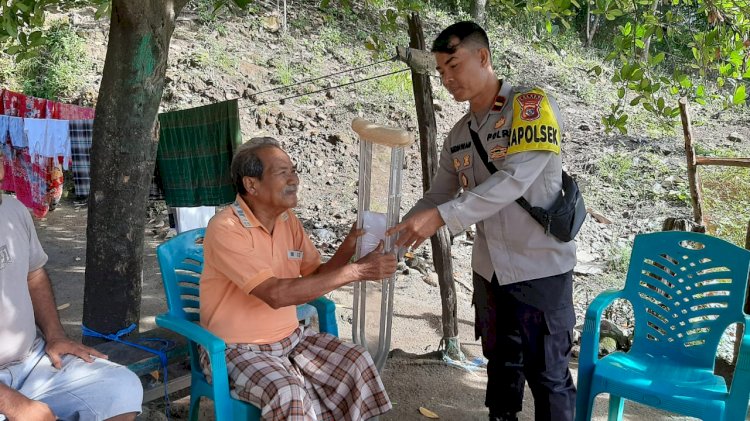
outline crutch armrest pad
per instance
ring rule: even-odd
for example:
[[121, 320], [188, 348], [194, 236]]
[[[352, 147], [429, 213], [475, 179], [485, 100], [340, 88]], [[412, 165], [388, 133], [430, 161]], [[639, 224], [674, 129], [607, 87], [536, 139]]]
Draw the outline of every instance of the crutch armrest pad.
[[361, 118], [355, 118], [351, 125], [353, 130], [364, 140], [391, 147], [402, 147], [412, 145], [413, 139], [406, 130], [399, 128], [383, 126]]

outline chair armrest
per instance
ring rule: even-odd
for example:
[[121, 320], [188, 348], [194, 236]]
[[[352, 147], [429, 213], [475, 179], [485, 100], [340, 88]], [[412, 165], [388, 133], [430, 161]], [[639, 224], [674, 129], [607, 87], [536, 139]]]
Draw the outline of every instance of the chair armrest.
[[338, 330], [335, 310], [336, 306], [333, 301], [325, 297], [320, 297], [308, 303], [317, 309], [316, 310], [318, 314], [319, 326], [321, 332], [329, 333], [334, 336], [338, 337]]
[[579, 364], [583, 362], [585, 363], [592, 364], [598, 359], [598, 354], [600, 335], [600, 321], [604, 311], [614, 300], [623, 296], [623, 290], [606, 290], [599, 294], [590, 304], [586, 312], [581, 339], [581, 348], [579, 356]]
[[207, 330], [192, 322], [172, 316], [168, 312], [160, 315], [156, 316], [156, 323], [157, 325], [171, 330], [204, 347], [209, 354], [214, 354], [218, 352], [223, 353], [226, 347], [224, 341]]

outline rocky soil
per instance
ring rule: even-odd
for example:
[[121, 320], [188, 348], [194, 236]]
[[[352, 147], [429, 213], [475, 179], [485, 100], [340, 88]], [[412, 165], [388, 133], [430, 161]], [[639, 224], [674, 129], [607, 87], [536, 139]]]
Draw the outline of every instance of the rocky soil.
[[[324, 255], [330, 256], [356, 218], [358, 158], [357, 140], [348, 125], [357, 116], [416, 132], [416, 120], [411, 94], [410, 79], [394, 76], [280, 102], [275, 99], [339, 84], [402, 68], [398, 63], [388, 63], [319, 81], [311, 87], [257, 94], [265, 90], [336, 72], [375, 61], [363, 47], [368, 25], [350, 16], [333, 21], [322, 16], [315, 7], [295, 3], [289, 12], [289, 31], [283, 34], [275, 7], [259, 3], [253, 13], [203, 22], [199, 10], [186, 11], [180, 18], [172, 43], [162, 110], [180, 109], [240, 97], [243, 139], [267, 134], [280, 140], [301, 171], [301, 199], [298, 214]], [[589, 80], [579, 58], [510, 35], [492, 37], [497, 72], [512, 83], [539, 86], [555, 96], [565, 116], [567, 129], [563, 150], [565, 167], [577, 178], [591, 212], [577, 240], [580, 261], [575, 271], [575, 300], [579, 322], [589, 302], [603, 289], [621, 286], [629, 248], [636, 234], [658, 231], [667, 217], [689, 218], [692, 211], [684, 197], [687, 187], [682, 131], [654, 129], [654, 121], [645, 119], [626, 136], [605, 133], [600, 122], [611, 98], [608, 79]], [[396, 420], [420, 419], [416, 408], [426, 406], [450, 420], [485, 419], [483, 408], [484, 371], [446, 367], [434, 358], [441, 340], [440, 295], [428, 245], [416, 251], [417, 259], [402, 264], [396, 285], [392, 349], [399, 349], [387, 365], [384, 377], [394, 402], [394, 413], [384, 418]], [[68, 202], [39, 225], [46, 248], [60, 247], [51, 261], [58, 301], [72, 304], [63, 313], [68, 331], [76, 336], [81, 312], [82, 273], [85, 256], [85, 210]], [[732, 148], [750, 155], [748, 116], [730, 112], [695, 110], [695, 136], [707, 149]], [[469, 359], [481, 356], [480, 344], [473, 340], [470, 264], [471, 234], [454, 237], [452, 249], [462, 350]], [[167, 227], [164, 203], [155, 202], [149, 210], [147, 254], [143, 304], [143, 329], [153, 326], [153, 315], [166, 310], [152, 247], [172, 235]], [[67, 15], [87, 41], [95, 66], [77, 101], [94, 101], [106, 50], [107, 25], [93, 20], [93, 10], [83, 9]], [[421, 195], [420, 149], [416, 144], [407, 150], [402, 195], [402, 213], [409, 209]], [[466, 109], [465, 105], [453, 103], [434, 78], [439, 140]], [[343, 288], [330, 294], [339, 305], [339, 327], [342, 337], [351, 339], [352, 288]], [[613, 330], [626, 337], [631, 326], [627, 306], [618, 303], [611, 317]], [[424, 18], [427, 40], [453, 18], [428, 13]], [[65, 239], [75, 239], [76, 250], [62, 248]], [[728, 356], [732, 345], [728, 341], [721, 355]], [[395, 41], [406, 44], [404, 31]], [[748, 212], [736, 216], [747, 222]]]

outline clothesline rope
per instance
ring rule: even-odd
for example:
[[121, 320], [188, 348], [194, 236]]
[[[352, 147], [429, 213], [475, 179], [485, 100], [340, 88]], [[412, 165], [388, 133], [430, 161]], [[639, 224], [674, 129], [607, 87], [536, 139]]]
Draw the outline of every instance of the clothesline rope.
[[252, 96], [256, 96], [266, 93], [286, 89], [297, 86], [338, 75], [355, 71], [363, 69], [395, 60], [397, 56], [390, 57], [392, 58], [374, 62], [364, 65], [352, 68], [347, 69], [333, 73], [310, 79], [304, 80], [299, 82], [257, 92], [251, 94]]
[[263, 101], [249, 105], [238, 107], [243, 109], [253, 107], [255, 107], [272, 103], [280, 102], [304, 96], [311, 95], [343, 87], [352, 85], [363, 82], [388, 76], [404, 72], [410, 70], [408, 67], [402, 69], [357, 80], [313, 91], [271, 100]]

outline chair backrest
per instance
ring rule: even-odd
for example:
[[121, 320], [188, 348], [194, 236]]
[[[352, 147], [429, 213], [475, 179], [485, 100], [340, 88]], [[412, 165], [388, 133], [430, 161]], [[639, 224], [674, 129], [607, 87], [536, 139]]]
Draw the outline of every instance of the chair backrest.
[[637, 236], [634, 243], [624, 293], [633, 306], [635, 319], [635, 328], [632, 352], [641, 352], [667, 357], [676, 362], [709, 369], [713, 367], [719, 341], [726, 328], [733, 323], [745, 321], [743, 309], [750, 265], [750, 252], [720, 239], [703, 234], [687, 232], [669, 231]]
[[193, 322], [199, 321], [199, 284], [204, 262], [202, 241], [205, 235], [205, 228], [200, 228], [182, 233], [157, 247], [157, 256], [163, 279], [169, 313], [173, 316]]

